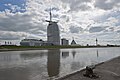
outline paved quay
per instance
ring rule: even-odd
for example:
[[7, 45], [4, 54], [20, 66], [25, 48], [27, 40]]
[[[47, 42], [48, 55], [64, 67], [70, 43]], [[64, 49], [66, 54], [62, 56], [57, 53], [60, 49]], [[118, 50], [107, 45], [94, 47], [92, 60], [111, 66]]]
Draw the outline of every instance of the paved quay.
[[99, 74], [99, 78], [94, 79], [92, 78], [84, 77], [83, 75], [85, 72], [85, 70], [79, 71], [75, 73], [71, 74], [61, 78], [55, 80], [120, 80], [120, 57], [118, 57], [113, 59], [112, 59], [101, 64], [96, 66], [95, 70], [94, 68], [94, 74], [95, 72], [98, 76]]

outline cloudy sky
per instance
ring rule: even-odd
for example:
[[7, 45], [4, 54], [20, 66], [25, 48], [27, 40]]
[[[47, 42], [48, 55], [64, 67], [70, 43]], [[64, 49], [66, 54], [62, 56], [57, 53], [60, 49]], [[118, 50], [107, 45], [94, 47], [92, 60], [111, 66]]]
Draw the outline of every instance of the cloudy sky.
[[49, 11], [51, 7], [52, 11], [53, 21], [58, 21], [58, 22], [59, 27], [61, 35], [60, 33], [61, 38], [65, 38], [70, 40], [71, 41], [73, 36], [74, 38], [78, 44], [84, 45], [89, 44], [95, 44], [95, 39], [98, 38], [99, 44], [120, 44], [120, 0], [0, 0], [0, 43], [2, 44], [5, 40], [12, 41], [18, 44], [21, 39], [27, 38], [31, 39], [32, 38], [37, 39], [41, 39], [46, 40], [47, 38], [46, 31], [48, 23], [44, 21], [49, 19]]

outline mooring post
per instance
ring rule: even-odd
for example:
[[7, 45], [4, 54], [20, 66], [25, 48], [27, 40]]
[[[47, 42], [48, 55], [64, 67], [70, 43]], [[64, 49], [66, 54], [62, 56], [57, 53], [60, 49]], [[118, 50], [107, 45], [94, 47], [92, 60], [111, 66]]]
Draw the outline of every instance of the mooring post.
[[85, 72], [84, 76], [89, 77], [93, 77], [94, 75], [93, 69], [95, 69], [95, 65], [89, 65], [91, 66], [86, 66]]

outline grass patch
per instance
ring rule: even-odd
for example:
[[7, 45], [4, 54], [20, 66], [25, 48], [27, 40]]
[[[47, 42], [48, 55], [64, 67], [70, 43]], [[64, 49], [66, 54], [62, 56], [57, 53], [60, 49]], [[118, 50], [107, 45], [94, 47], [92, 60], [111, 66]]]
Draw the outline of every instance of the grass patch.
[[2, 45], [1, 47], [0, 45], [0, 49], [52, 49], [56, 48], [54, 49], [59, 48], [88, 48], [101, 47], [120, 47], [120, 46], [69, 46], [71, 45], [67, 46], [23, 46], [9, 45]]

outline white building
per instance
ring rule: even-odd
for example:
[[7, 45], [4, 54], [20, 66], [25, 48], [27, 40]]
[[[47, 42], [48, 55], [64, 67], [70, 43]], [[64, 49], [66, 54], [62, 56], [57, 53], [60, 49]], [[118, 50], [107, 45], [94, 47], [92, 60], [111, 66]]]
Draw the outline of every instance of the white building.
[[21, 46], [42, 46], [44, 42], [43, 40], [31, 39], [23, 39], [20, 43]]

